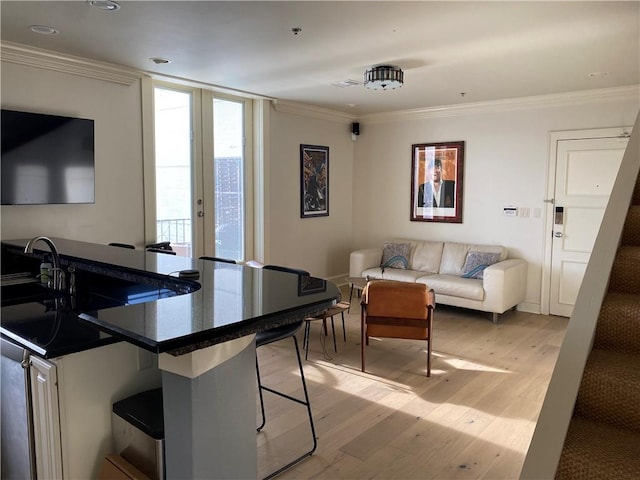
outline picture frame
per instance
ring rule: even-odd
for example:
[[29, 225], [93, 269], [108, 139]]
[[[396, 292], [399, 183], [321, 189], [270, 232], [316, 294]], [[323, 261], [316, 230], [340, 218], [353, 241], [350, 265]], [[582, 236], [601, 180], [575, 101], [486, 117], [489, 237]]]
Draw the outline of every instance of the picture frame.
[[412, 144], [411, 185], [411, 221], [462, 223], [464, 167], [464, 141], [454, 141], [450, 142]]
[[298, 275], [298, 296], [310, 295], [320, 293], [326, 292], [326, 280], [318, 278], [304, 275]]
[[324, 146], [310, 145], [300, 144], [300, 214], [301, 218], [305, 218], [325, 216], [329, 216], [329, 146]]

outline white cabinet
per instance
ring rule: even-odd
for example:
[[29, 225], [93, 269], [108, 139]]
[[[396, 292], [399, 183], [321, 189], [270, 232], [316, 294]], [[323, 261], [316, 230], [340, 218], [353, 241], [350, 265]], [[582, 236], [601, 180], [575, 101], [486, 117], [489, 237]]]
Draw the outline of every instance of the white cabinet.
[[37, 478], [62, 478], [62, 455], [59, 418], [58, 383], [56, 366], [50, 362], [35, 356], [30, 356], [30, 383], [31, 387], [35, 453]]
[[80, 479], [97, 478], [103, 458], [113, 451], [111, 419], [113, 403], [136, 393], [161, 386], [161, 378], [157, 365], [156, 356], [125, 342], [121, 342], [48, 360], [32, 355], [30, 366], [30, 379], [33, 414], [37, 478], [50, 479]]

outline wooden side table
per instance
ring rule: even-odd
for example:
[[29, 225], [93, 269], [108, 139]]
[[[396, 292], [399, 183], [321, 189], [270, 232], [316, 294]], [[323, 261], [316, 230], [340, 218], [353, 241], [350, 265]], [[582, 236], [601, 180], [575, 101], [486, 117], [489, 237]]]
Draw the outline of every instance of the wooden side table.
[[[349, 277], [348, 280], [351, 286], [350, 289], [349, 305], [351, 305], [353, 293], [355, 288], [357, 292], [358, 298], [360, 298], [362, 290], [363, 290], [367, 283], [367, 278], [361, 277]], [[350, 313], [350, 306], [347, 312]]]
[[346, 342], [346, 335], [344, 313], [346, 311], [350, 308], [350, 302], [341, 302], [329, 308], [319, 315], [315, 317], [309, 317], [305, 319], [305, 329], [304, 334], [303, 347], [305, 350], [305, 361], [308, 356], [308, 349], [310, 329], [310, 322], [321, 320], [323, 323], [323, 328], [326, 336], [327, 332], [327, 328], [326, 321], [329, 317], [331, 320], [332, 333], [334, 346], [334, 351], [337, 351], [337, 347], [335, 333], [335, 329], [333, 317], [339, 313], [340, 313], [342, 318], [343, 336], [344, 341]]

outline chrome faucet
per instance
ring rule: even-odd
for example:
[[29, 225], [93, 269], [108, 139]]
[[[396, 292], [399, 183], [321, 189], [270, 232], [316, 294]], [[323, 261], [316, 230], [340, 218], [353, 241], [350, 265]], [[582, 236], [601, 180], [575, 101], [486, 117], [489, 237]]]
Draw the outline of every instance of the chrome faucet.
[[64, 272], [60, 266], [59, 255], [56, 247], [52, 240], [44, 236], [37, 236], [28, 241], [27, 245], [25, 246], [24, 253], [29, 254], [33, 254], [33, 247], [36, 242], [42, 241], [48, 245], [52, 255], [52, 286], [54, 290], [64, 290], [65, 287], [64, 282]]

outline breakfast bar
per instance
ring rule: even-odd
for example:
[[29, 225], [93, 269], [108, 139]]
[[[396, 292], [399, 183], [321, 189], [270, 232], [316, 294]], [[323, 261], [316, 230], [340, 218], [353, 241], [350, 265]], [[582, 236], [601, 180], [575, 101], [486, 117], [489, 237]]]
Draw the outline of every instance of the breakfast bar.
[[[124, 341], [157, 355], [162, 378], [165, 443], [166, 478], [256, 478], [256, 419], [255, 333], [313, 316], [340, 301], [339, 289], [333, 284], [320, 279], [304, 279], [295, 274], [69, 240], [52, 238], [59, 255], [60, 268], [66, 275], [65, 289], [55, 293], [55, 303], [43, 301], [40, 293], [18, 293], [3, 289], [2, 337], [45, 359], [110, 343]], [[40, 263], [50, 257], [48, 245], [36, 244], [32, 254], [23, 253], [28, 240], [2, 240], [2, 276], [26, 271], [38, 274]], [[65, 335], [77, 328], [97, 332], [85, 342], [77, 341], [71, 345], [60, 339], [47, 339], [46, 344], [28, 329], [47, 330], [41, 323], [61, 322], [55, 331]], [[51, 319], [51, 305], [60, 312]]]

